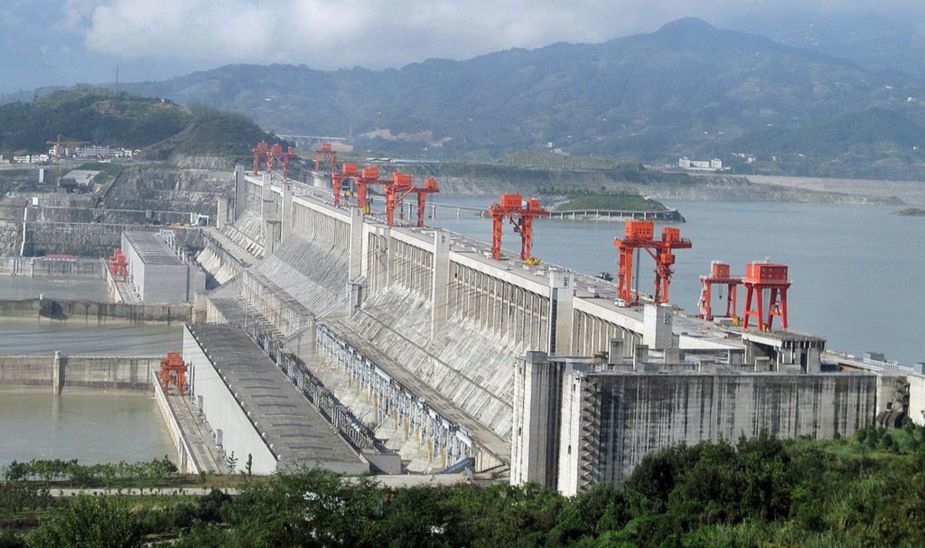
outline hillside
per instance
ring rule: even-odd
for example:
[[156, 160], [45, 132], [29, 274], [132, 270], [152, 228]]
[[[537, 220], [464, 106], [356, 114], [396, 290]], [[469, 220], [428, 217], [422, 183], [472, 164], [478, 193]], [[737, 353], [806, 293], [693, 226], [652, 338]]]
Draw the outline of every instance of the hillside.
[[[199, 102], [251, 115], [258, 123], [282, 133], [352, 135], [359, 146], [399, 154], [435, 157], [497, 158], [508, 150], [554, 146], [574, 154], [593, 154], [644, 162], [673, 162], [681, 155], [730, 157], [738, 151], [765, 159], [765, 171], [790, 173], [803, 150], [781, 145], [767, 135], [800, 132], [806, 142], [816, 144], [813, 131], [842, 117], [861, 116], [866, 112], [889, 112], [914, 124], [924, 123], [925, 110], [917, 98], [925, 96], [918, 81], [899, 72], [887, 76], [849, 62], [744, 33], [717, 29], [698, 19], [682, 19], [653, 32], [595, 44], [557, 44], [534, 50], [508, 50], [464, 61], [430, 60], [395, 70], [373, 71], [365, 69], [322, 71], [292, 65], [233, 65], [156, 83], [137, 84], [130, 88], [144, 94], [167, 97], [181, 103]], [[907, 128], [891, 124], [888, 117], [873, 117], [882, 146], [864, 147], [865, 134], [854, 135], [844, 155], [844, 142], [827, 138], [812, 150], [811, 171], [821, 166], [834, 173], [847, 173], [892, 150], [903, 151], [895, 163], [903, 174], [925, 168], [922, 154], [907, 154]]]
[[272, 140], [272, 136], [264, 132], [242, 114], [221, 112], [212, 108], [199, 106], [185, 107], [166, 100], [148, 98], [96, 88], [77, 87], [69, 90], [55, 92], [31, 102], [16, 102], [0, 105], [0, 154], [23, 152], [42, 152], [48, 149], [47, 141], [54, 140], [57, 135], [97, 144], [142, 149], [148, 157], [165, 158], [178, 151], [190, 154], [240, 155], [260, 139]]

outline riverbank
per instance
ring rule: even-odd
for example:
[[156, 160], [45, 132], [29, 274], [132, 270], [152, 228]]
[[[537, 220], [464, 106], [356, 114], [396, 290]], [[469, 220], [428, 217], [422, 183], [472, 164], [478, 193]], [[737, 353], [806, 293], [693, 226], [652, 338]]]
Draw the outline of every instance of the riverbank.
[[838, 195], [846, 199], [854, 199], [861, 203], [881, 203], [885, 205], [925, 205], [925, 181], [900, 181], [869, 179], [826, 178], [748, 175], [748, 180], [755, 184], [772, 186], [805, 192], [815, 195]]

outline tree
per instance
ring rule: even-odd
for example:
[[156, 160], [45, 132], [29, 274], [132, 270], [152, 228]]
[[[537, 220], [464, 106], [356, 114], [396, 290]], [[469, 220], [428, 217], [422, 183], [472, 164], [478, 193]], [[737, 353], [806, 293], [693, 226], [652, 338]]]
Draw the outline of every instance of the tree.
[[235, 455], [234, 450], [226, 458], [225, 463], [229, 470], [233, 473], [237, 467], [238, 459]]
[[101, 497], [80, 496], [74, 499], [49, 522], [29, 533], [26, 538], [27, 545], [31, 547], [68, 547], [81, 546], [105, 548], [129, 548], [141, 545], [142, 536], [139, 525], [127, 508], [112, 499]]

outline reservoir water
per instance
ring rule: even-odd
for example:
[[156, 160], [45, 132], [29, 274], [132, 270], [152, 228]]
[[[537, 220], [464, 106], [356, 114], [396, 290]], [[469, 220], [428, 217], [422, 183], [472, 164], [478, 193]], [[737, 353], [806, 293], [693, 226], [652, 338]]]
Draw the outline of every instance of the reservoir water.
[[[149, 460], [169, 455], [172, 460], [175, 456], [165, 425], [150, 391], [101, 391], [66, 388], [56, 399], [50, 387], [19, 390], [11, 387], [0, 387], [0, 469], [14, 460], [41, 458], [77, 459], [87, 463]], [[181, 349], [181, 326], [133, 326], [127, 325], [87, 326], [78, 322], [41, 322], [30, 320], [0, 322], [0, 355], [50, 355], [59, 350], [66, 354], [125, 355], [164, 355], [167, 351]]]
[[173, 461], [175, 457], [169, 435], [150, 392], [83, 392], [66, 390], [56, 398], [49, 390], [32, 389], [21, 392], [12, 392], [5, 388], [0, 394], [0, 469], [14, 460], [21, 461], [42, 458], [77, 459], [83, 463], [134, 462], [169, 456]]
[[[668, 201], [665, 206], [678, 208], [688, 221], [680, 226], [683, 235], [693, 241], [693, 250], [679, 250], [671, 290], [671, 302], [695, 314], [700, 291], [699, 276], [708, 272], [711, 260], [729, 261], [735, 274], [743, 275], [745, 262], [767, 258], [789, 265], [793, 285], [789, 294], [791, 328], [827, 337], [829, 348], [857, 354], [870, 350], [884, 351], [888, 357], [907, 364], [925, 360], [925, 288], [925, 218], [893, 216], [891, 207], [755, 202]], [[536, 225], [533, 254], [544, 260], [594, 274], [605, 271], [616, 274], [616, 252], [612, 239], [622, 233], [622, 223], [541, 220]], [[455, 211], [439, 208], [433, 224], [490, 242], [492, 221], [464, 211], [458, 219]], [[440, 197], [435, 203], [486, 208], [495, 197]], [[640, 290], [652, 294], [652, 261], [642, 263]], [[506, 226], [503, 247], [512, 252], [519, 252], [520, 238]], [[745, 293], [740, 293], [740, 315]]]
[[94, 301], [99, 302], [112, 302], [105, 280], [101, 279], [39, 277], [33, 278], [25, 276], [0, 276], [0, 299], [20, 300], [37, 298], [41, 295], [51, 298]]
[[53, 355], [55, 350], [72, 355], [106, 355], [139, 356], [164, 355], [171, 350], [179, 350], [182, 345], [182, 327], [178, 325], [169, 326], [165, 325], [138, 326], [114, 324], [103, 326], [89, 326], [78, 321], [59, 321], [24, 319], [19, 321], [9, 320], [0, 321], [0, 355]]

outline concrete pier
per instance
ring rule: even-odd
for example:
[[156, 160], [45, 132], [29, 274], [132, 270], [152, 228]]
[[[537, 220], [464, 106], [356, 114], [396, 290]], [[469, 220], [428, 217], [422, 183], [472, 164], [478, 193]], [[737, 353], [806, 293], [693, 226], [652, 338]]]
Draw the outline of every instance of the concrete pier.
[[151, 387], [150, 375], [159, 368], [161, 356], [132, 357], [114, 356], [69, 356], [57, 351], [51, 356], [0, 356], [0, 386], [48, 386], [57, 394], [68, 388], [77, 388], [147, 390]]

